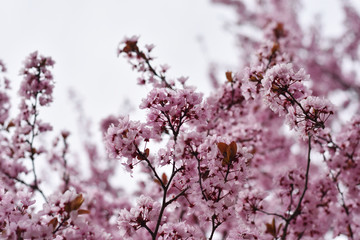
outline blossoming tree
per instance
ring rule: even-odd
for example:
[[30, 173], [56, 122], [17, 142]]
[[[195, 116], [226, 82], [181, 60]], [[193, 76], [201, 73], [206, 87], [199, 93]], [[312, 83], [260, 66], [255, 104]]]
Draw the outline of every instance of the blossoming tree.
[[[41, 108], [51, 105], [54, 83], [51, 71], [54, 61], [35, 52], [26, 58], [21, 74], [23, 79], [19, 92], [20, 103], [17, 115], [10, 115], [10, 82], [6, 77], [6, 66], [1, 60], [0, 123], [0, 237], [6, 239], [281, 239], [324, 239], [326, 235], [360, 239], [360, 124], [359, 107], [360, 81], [355, 68], [359, 66], [360, 16], [348, 2], [342, 4], [345, 16], [344, 34], [335, 38], [325, 38], [319, 25], [315, 24], [309, 29], [302, 27], [298, 21], [299, 1], [257, 1], [254, 7], [249, 7], [241, 1], [213, 0], [237, 10], [239, 30], [245, 23], [263, 35], [260, 41], [239, 31], [236, 36], [242, 49], [240, 66], [224, 73], [223, 78], [212, 80], [219, 85], [210, 96], [206, 97], [198, 90], [190, 85], [185, 77], [172, 78], [167, 75], [167, 65], [155, 66], [152, 45], [140, 45], [138, 37], [124, 38], [118, 49], [119, 56], [125, 57], [139, 74], [138, 84], [153, 87], [139, 107], [148, 113], [145, 121], [134, 121], [128, 116], [108, 117], [101, 124], [107, 156], [102, 156], [97, 146], [89, 140], [85, 142], [88, 174], [84, 175], [70, 154], [72, 148], [68, 145], [69, 131], [63, 131], [49, 144], [44, 143], [41, 137], [52, 130], [51, 124], [41, 121]], [[142, 172], [141, 191], [130, 197], [110, 180], [116, 176], [116, 165], [120, 165], [131, 174]], [[36, 171], [42, 163], [57, 173], [60, 184], [47, 191], [43, 189], [46, 180]], [[351, 108], [354, 115], [344, 123], [343, 114]]]

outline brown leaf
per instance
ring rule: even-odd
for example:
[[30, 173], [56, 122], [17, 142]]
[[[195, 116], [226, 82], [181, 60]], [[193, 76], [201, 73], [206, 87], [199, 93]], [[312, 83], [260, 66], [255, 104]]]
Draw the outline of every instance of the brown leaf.
[[133, 41], [129, 40], [125, 42], [126, 45], [125, 46], [122, 50], [123, 52], [128, 53], [133, 52], [137, 52], [138, 50], [137, 41]]
[[70, 213], [72, 211], [71, 208], [71, 204], [72, 203], [69, 202], [65, 203], [65, 204], [64, 208], [67, 213]]
[[269, 233], [271, 235], [275, 238], [277, 237], [277, 231], [275, 223], [275, 219], [274, 217], [271, 223], [265, 223], [266, 225], [266, 229], [265, 233]]
[[162, 181], [165, 186], [168, 182], [167, 176], [164, 172], [162, 175]]
[[282, 223], [278, 226], [277, 233], [280, 233], [283, 223]]
[[202, 179], [205, 180], [209, 177], [210, 172], [211, 171], [207, 170], [201, 174]]
[[224, 157], [224, 159], [222, 161], [222, 166], [225, 166], [230, 164], [230, 158], [228, 157]]
[[36, 154], [37, 152], [36, 148], [31, 148], [31, 152], [32, 154]]
[[249, 77], [249, 81], [254, 82], [258, 82], [258, 79], [253, 75]]
[[228, 145], [226, 143], [220, 142], [217, 144], [219, 150], [222, 154], [223, 155], [227, 154], [226, 153], [226, 152]]
[[223, 166], [228, 165], [233, 161], [236, 155], [237, 151], [237, 146], [235, 141], [232, 141], [228, 146], [226, 143], [220, 142], [217, 144], [218, 146], [219, 151], [221, 152], [224, 158], [223, 157], [222, 164]]
[[274, 43], [273, 48], [272, 46], [271, 53], [274, 54], [277, 50], [278, 52], [279, 46], [279, 44], [278, 43]]
[[286, 32], [284, 28], [284, 24], [280, 22], [279, 22], [276, 27], [273, 31], [277, 39], [281, 38], [282, 37], [286, 36]]
[[271, 90], [276, 93], [280, 91], [280, 86], [276, 85], [278, 84], [273, 83], [271, 87]]
[[10, 128], [15, 126], [15, 123], [12, 121], [10, 121], [6, 128], [6, 131], [9, 131]]
[[144, 160], [147, 158], [141, 154], [137, 154], [136, 156], [138, 160]]
[[84, 199], [82, 195], [83, 194], [79, 194], [75, 199], [71, 201], [70, 205], [70, 209], [71, 211], [74, 210], [78, 210], [84, 201]]
[[149, 148], [146, 148], [144, 152], [144, 154], [147, 158], [149, 155]]
[[158, 179], [154, 179], [154, 182], [161, 186], [161, 184], [159, 180]]
[[234, 80], [232, 76], [232, 72], [228, 71], [225, 73], [225, 74], [228, 81], [229, 82], [234, 82]]
[[85, 209], [79, 209], [78, 212], [79, 215], [84, 214], [90, 214], [90, 211]]
[[234, 158], [237, 152], [237, 145], [235, 141], [232, 141], [229, 146], [230, 153], [229, 155], [230, 159]]
[[52, 218], [48, 224], [48, 226], [53, 225], [53, 230], [55, 230], [57, 226], [58, 222], [58, 221], [57, 217], [54, 217], [53, 220]]

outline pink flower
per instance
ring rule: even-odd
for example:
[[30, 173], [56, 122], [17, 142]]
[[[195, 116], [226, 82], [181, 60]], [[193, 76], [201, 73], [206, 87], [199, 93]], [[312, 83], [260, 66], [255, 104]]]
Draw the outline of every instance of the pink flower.
[[304, 69], [300, 69], [299, 71], [295, 72], [292, 64], [278, 64], [273, 67], [266, 72], [263, 82], [265, 98], [266, 102], [273, 111], [280, 114], [286, 114], [287, 108], [296, 104], [296, 102], [299, 102], [307, 96], [310, 92], [305, 87], [302, 82], [309, 80], [309, 75], [306, 75]]

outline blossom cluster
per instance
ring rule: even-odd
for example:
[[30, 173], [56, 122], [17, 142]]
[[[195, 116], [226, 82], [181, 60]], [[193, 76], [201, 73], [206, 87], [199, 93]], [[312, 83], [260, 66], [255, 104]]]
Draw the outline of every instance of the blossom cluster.
[[24, 63], [24, 67], [21, 71], [21, 74], [24, 75], [24, 79], [21, 85], [19, 92], [20, 96], [22, 96], [26, 99], [36, 99], [37, 96], [40, 95], [39, 100], [39, 104], [42, 106], [46, 105], [52, 102], [52, 94], [54, 86], [52, 73], [48, 68], [53, 66], [55, 62], [51, 58], [47, 57], [39, 56], [37, 52], [34, 52], [28, 57]]
[[175, 139], [179, 134], [180, 129], [183, 124], [189, 121], [194, 121], [203, 118], [204, 112], [203, 106], [199, 105], [202, 101], [202, 94], [196, 92], [192, 89], [180, 89], [176, 91], [169, 89], [158, 89], [154, 88], [148, 95], [146, 99], [145, 98], [140, 106], [141, 109], [148, 109], [150, 110], [147, 115], [147, 123], [152, 126], [154, 131], [160, 133], [166, 131], [171, 131]]

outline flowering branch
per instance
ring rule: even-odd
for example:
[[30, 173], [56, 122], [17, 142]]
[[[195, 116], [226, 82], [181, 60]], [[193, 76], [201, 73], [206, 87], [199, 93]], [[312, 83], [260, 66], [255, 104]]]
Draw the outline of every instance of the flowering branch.
[[308, 188], [309, 174], [311, 159], [311, 135], [309, 135], [308, 138], [308, 148], [307, 163], [305, 175], [305, 184], [303, 190], [296, 207], [294, 211], [290, 216], [286, 218], [285, 223], [283, 230], [283, 233], [281, 237], [282, 240], [285, 240], [287, 235], [287, 230], [290, 223], [293, 220], [301, 213], [301, 208], [302, 202], [305, 196], [306, 192]]

